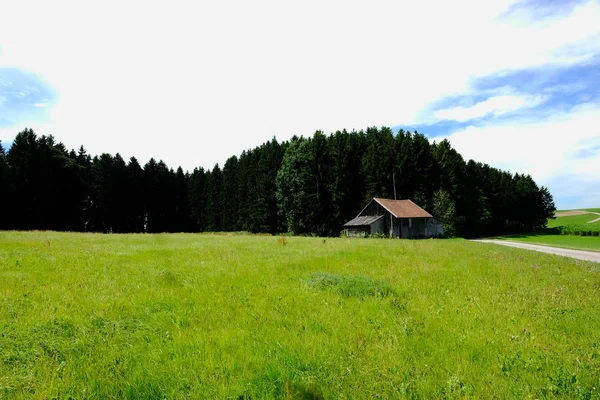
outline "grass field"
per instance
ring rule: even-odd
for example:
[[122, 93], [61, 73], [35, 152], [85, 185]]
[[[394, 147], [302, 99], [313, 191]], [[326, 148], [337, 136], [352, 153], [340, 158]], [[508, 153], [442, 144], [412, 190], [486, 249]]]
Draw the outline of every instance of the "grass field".
[[0, 232], [0, 398], [112, 399], [201, 398], [213, 399], [310, 398], [360, 399], [381, 398], [600, 398], [600, 264], [461, 240], [327, 239], [326, 243], [317, 238], [197, 235], [110, 235], [35, 232], [29, 233]]
[[[559, 217], [552, 219], [548, 220], [548, 227], [550, 228], [559, 226], [588, 224], [590, 222], [600, 218], [600, 216], [596, 214], [584, 214], [582, 215], [571, 216]], [[596, 225], [600, 226], [600, 221], [597, 221], [590, 225]]]
[[[595, 212], [599, 212], [600, 214], [600, 208], [581, 208], [583, 209], [578, 209], [576, 210], [586, 211]], [[556, 212], [558, 213], [562, 212], [573, 211], [571, 210], [557, 210]]]
[[548, 246], [573, 249], [591, 251], [600, 251], [600, 236], [585, 236], [565, 235], [561, 235], [538, 233], [530, 233], [528, 234], [520, 234], [504, 236], [497, 238], [499, 239], [523, 242], [527, 243], [544, 245]]
[[[600, 218], [600, 216], [595, 214], [583, 214], [585, 215], [566, 216], [548, 220], [548, 230], [544, 232], [539, 232], [498, 237], [498, 239], [509, 240], [549, 246], [573, 249], [593, 251], [600, 251], [600, 221], [595, 222], [590, 224], [589, 222]], [[586, 211], [591, 211], [600, 212], [599, 209], [583, 209]], [[582, 232], [587, 236], [581, 236]]]

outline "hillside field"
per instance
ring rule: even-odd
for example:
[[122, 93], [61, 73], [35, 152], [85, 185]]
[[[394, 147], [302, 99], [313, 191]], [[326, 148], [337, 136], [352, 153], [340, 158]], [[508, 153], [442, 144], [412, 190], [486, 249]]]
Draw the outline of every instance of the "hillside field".
[[[548, 220], [548, 229], [537, 232], [525, 233], [497, 237], [497, 239], [516, 241], [547, 246], [590, 251], [595, 251], [600, 252], [600, 221], [596, 221], [600, 216], [597, 214], [589, 213], [587, 214], [560, 216]], [[600, 213], [600, 209], [594, 209], [570, 210], [557, 211], [558, 215], [575, 211], [587, 211]]]
[[236, 235], [169, 234], [159, 235], [112, 235], [41, 232], [0, 232], [0, 398], [77, 399], [177, 399], [190, 398], [225, 399], [302, 398], [306, 399], [485, 398], [600, 398], [600, 264], [498, 246], [458, 240], [333, 239]]
[[[576, 225], [580, 225], [587, 224], [592, 221], [597, 220], [600, 216], [600, 215], [590, 213], [586, 214], [556, 217], [555, 219], [548, 219], [548, 227], [551, 228], [561, 226]], [[600, 213], [600, 209], [596, 208], [597, 209], [583, 209], [580, 211], [587, 211], [591, 212]], [[592, 224], [600, 229], [600, 220]], [[562, 213], [567, 212], [573, 210], [568, 210], [564, 211], [557, 211], [557, 213]]]
[[543, 232], [539, 233], [533, 233], [509, 235], [500, 237], [497, 237], [497, 239], [522, 242], [532, 244], [536, 244], [555, 247], [579, 250], [600, 252], [600, 236], [585, 236], [571, 235], [549, 234]]

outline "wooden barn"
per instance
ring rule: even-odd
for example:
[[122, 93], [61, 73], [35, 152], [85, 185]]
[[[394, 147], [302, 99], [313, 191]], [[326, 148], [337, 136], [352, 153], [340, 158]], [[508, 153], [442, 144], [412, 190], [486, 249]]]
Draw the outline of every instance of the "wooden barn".
[[391, 237], [404, 238], [421, 238], [438, 237], [443, 235], [444, 229], [443, 222], [435, 218], [410, 200], [396, 200], [377, 198], [373, 198], [359, 214], [358, 216], [345, 224], [346, 234], [349, 237], [363, 237], [374, 234], [387, 235]]

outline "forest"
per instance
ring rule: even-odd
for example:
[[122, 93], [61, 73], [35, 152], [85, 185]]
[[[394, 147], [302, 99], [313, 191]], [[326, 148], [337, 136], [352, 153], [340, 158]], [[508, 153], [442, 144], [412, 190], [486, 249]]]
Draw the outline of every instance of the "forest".
[[432, 143], [422, 133], [399, 130], [396, 134], [388, 127], [372, 127], [362, 131], [339, 131], [328, 135], [318, 130], [312, 137], [293, 137], [290, 141], [279, 142], [275, 139], [231, 157], [221, 167], [217, 164], [210, 170], [197, 168], [190, 172], [172, 168], [153, 158], [143, 165], [133, 156], [127, 161], [119, 154], [89, 155], [82, 145], [77, 151], [68, 149], [51, 135], [38, 135], [31, 129], [22, 130], [6, 152], [0, 142], [0, 230], [43, 230], [122, 233], [247, 231], [257, 233], [290, 233], [302, 235], [339, 236], [344, 223], [356, 216], [371, 197], [410, 199], [444, 222], [447, 236], [471, 237], [535, 231], [544, 228], [555, 211], [552, 195], [546, 187], [538, 186], [531, 176], [503, 171], [472, 160], [466, 162], [447, 140]]

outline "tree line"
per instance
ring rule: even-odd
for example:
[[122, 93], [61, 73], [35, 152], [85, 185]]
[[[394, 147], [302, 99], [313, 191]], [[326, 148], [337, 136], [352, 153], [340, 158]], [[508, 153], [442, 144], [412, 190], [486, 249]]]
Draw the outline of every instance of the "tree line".
[[68, 150], [52, 136], [39, 136], [29, 128], [19, 132], [7, 153], [0, 144], [0, 209], [4, 211], [0, 221], [0, 229], [30, 229], [95, 232], [170, 232], [237, 231], [307, 234], [338, 236], [345, 222], [354, 217], [372, 197], [410, 199], [445, 222], [445, 230], [451, 235], [467, 237], [533, 231], [543, 228], [556, 209], [548, 188], [538, 186], [529, 175], [513, 174], [470, 160], [466, 162], [447, 140], [432, 144], [423, 134], [374, 127], [361, 131], [340, 131], [327, 135], [319, 131], [311, 137], [296, 137], [281, 143], [275, 139], [228, 159], [221, 168], [218, 164], [211, 170], [196, 168], [190, 173], [170, 168], [163, 162], [150, 159], [143, 167], [134, 156], [126, 161], [119, 155], [103, 154], [91, 157], [82, 146], [78, 151]]

